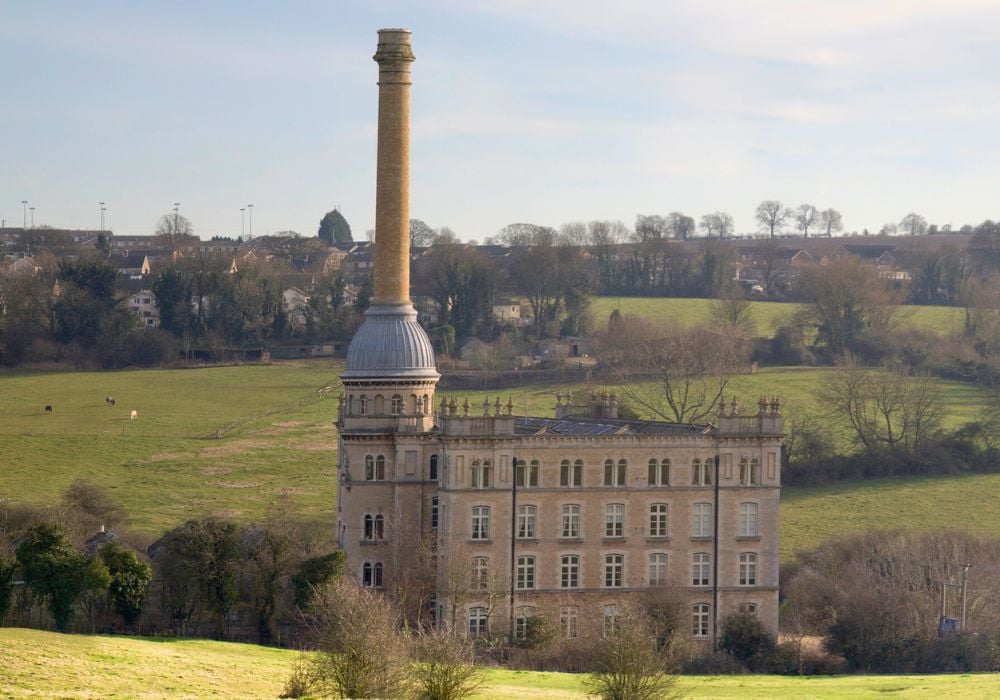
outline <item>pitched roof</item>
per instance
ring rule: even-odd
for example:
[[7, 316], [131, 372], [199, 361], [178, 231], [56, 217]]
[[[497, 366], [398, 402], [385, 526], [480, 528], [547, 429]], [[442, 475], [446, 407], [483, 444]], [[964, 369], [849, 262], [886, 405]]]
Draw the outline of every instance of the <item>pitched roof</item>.
[[515, 417], [515, 432], [519, 435], [666, 435], [694, 435], [708, 433], [713, 427], [709, 425], [685, 424], [654, 421], [595, 418], [583, 416], [568, 416], [562, 419], [534, 417]]

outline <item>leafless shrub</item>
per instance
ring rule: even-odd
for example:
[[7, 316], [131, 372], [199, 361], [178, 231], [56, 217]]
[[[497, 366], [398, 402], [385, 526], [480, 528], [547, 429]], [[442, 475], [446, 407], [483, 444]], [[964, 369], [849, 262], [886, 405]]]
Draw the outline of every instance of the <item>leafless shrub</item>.
[[482, 681], [481, 669], [476, 666], [473, 646], [465, 637], [439, 630], [425, 632], [415, 639], [413, 655], [416, 662], [413, 668], [415, 687], [415, 696], [423, 700], [458, 700], [470, 696], [480, 685]]

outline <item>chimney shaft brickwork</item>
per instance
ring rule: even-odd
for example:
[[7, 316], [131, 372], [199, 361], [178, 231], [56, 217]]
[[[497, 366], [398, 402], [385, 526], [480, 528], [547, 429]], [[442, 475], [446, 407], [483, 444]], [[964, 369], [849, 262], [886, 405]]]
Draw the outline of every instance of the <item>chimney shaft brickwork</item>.
[[374, 59], [379, 65], [378, 145], [377, 150], [376, 217], [375, 267], [374, 272], [374, 304], [409, 304], [409, 121], [410, 65], [415, 59], [410, 43], [410, 31], [403, 29], [381, 29]]

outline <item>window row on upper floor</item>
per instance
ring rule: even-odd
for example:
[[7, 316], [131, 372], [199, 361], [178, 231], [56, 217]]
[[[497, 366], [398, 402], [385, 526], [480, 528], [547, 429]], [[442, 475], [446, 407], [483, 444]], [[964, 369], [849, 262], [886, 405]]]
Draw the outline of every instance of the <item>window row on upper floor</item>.
[[393, 394], [387, 400], [385, 395], [378, 393], [373, 395], [363, 394], [349, 394], [347, 398], [347, 414], [353, 416], [368, 416], [377, 417], [403, 415], [429, 415], [432, 411], [432, 402], [429, 394]]
[[[580, 539], [584, 538], [583, 521], [583, 506], [579, 504], [562, 504], [557, 514], [554, 508], [550, 512], [552, 517], [551, 528], [545, 535], [559, 539]], [[644, 513], [645, 537], [650, 538], [666, 538], [670, 536], [670, 503], [650, 503]], [[535, 540], [543, 537], [539, 522], [539, 506], [532, 504], [518, 505], [515, 531], [518, 539]], [[693, 503], [690, 509], [689, 533], [692, 538], [704, 538], [712, 536], [714, 529], [713, 505], [707, 502]], [[600, 532], [601, 538], [622, 538], [626, 536], [626, 504], [610, 503], [603, 506], [604, 517]], [[755, 502], [739, 503], [737, 537], [753, 538], [759, 536], [759, 504]], [[491, 541], [491, 505], [478, 505], [471, 507], [470, 540]]]
[[[549, 586], [541, 586], [542, 558], [531, 554], [517, 555], [514, 562], [515, 590], [536, 590], [542, 588], [557, 588], [563, 590], [577, 590], [585, 586], [583, 575], [586, 556], [582, 554], [563, 554], [555, 561], [556, 567], [550, 574], [554, 577]], [[501, 593], [509, 584], [506, 575], [509, 560], [504, 558], [494, 566], [489, 556], [474, 556], [469, 563], [470, 576], [469, 589], [472, 593]], [[641, 586], [660, 587], [669, 585], [668, 562], [672, 556], [665, 552], [649, 552], [642, 557], [632, 556], [633, 566], [643, 566], [642, 572], [632, 569], [628, 579], [632, 587]], [[626, 565], [629, 558], [626, 553], [613, 553], [592, 554], [591, 565], [599, 567], [599, 588], [626, 588]], [[712, 586], [711, 553], [697, 552], [690, 555], [688, 572], [682, 584], [696, 588]], [[754, 587], [758, 585], [758, 554], [754, 552], [740, 552], [736, 561], [737, 587]], [[543, 561], [554, 561], [547, 557]]]

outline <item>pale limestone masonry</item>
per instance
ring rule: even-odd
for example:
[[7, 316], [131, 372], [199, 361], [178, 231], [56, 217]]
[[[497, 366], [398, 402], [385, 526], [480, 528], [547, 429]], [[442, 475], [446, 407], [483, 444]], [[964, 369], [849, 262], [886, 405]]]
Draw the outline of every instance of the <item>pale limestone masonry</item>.
[[444, 625], [454, 625], [475, 635], [505, 635], [532, 614], [547, 614], [569, 637], [589, 621], [613, 618], [616, 608], [643, 593], [658, 589], [685, 601], [691, 636], [711, 643], [718, 619], [738, 610], [752, 611], [776, 632], [778, 621], [778, 547], [782, 420], [779, 401], [761, 399], [754, 410], [742, 415], [736, 402], [721, 406], [715, 424], [696, 425], [620, 419], [614, 391], [579, 398], [555, 396], [555, 419], [519, 416], [509, 398], [473, 405], [466, 400], [435, 403], [437, 374], [432, 347], [409, 302], [408, 275], [409, 65], [413, 60], [408, 30], [379, 31], [379, 124], [375, 301], [350, 346], [339, 410], [338, 537], [351, 573], [366, 586], [415, 593], [419, 579], [429, 581], [434, 597], [415, 601]]

